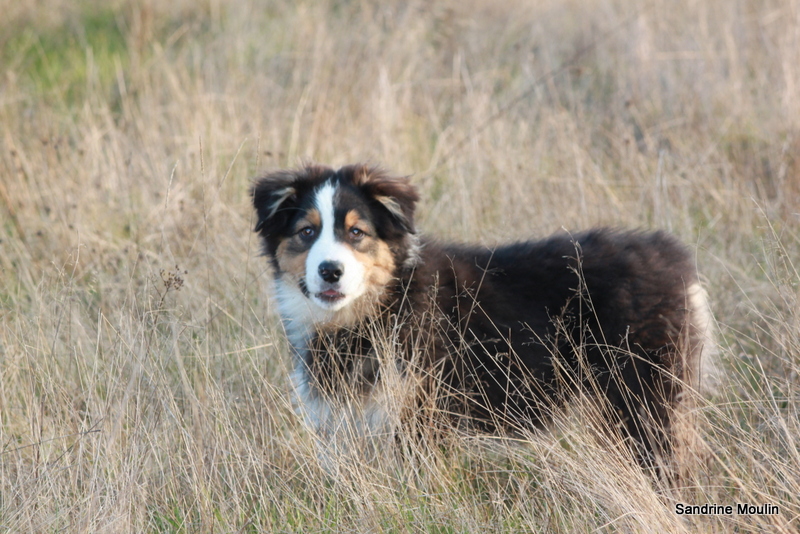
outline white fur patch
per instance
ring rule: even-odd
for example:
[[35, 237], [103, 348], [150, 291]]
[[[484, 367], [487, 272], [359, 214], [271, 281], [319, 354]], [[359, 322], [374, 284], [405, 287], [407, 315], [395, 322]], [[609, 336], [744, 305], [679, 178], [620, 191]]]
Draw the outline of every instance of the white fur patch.
[[[306, 282], [312, 301], [322, 309], [335, 311], [346, 307], [365, 292], [365, 267], [355, 256], [351, 248], [337, 240], [335, 234], [335, 203], [338, 189], [332, 184], [326, 182], [315, 194], [315, 204], [320, 214], [321, 222], [320, 235], [309, 251], [306, 261]], [[315, 295], [324, 290], [326, 286], [319, 273], [319, 266], [324, 262], [336, 262], [342, 265], [343, 273], [337, 284], [336, 289], [345, 296], [334, 302], [329, 302], [319, 298]]]
[[698, 282], [687, 288], [687, 298], [690, 311], [690, 322], [699, 334], [702, 346], [697, 357], [698, 364], [695, 387], [705, 394], [713, 394], [718, 387], [721, 379], [721, 372], [718, 360], [719, 356], [712, 315], [706, 291]]
[[[297, 410], [310, 430], [315, 434], [318, 459], [325, 470], [331, 474], [336, 474], [344, 465], [351, 469], [361, 469], [364, 462], [386, 447], [393, 444], [400, 422], [400, 416], [412, 393], [412, 382], [400, 376], [392, 362], [382, 362], [382, 369], [388, 370], [376, 386], [363, 396], [344, 394], [333, 400], [314, 394], [308, 384], [304, 364], [298, 361], [291, 377], [295, 395], [298, 401]], [[390, 351], [384, 358], [393, 358]]]
[[275, 296], [278, 304], [278, 308], [291, 345], [297, 351], [304, 350], [308, 339], [312, 335], [315, 324], [325, 321], [328, 314], [323, 310], [313, 305], [300, 289], [296, 283], [278, 279], [275, 284]]

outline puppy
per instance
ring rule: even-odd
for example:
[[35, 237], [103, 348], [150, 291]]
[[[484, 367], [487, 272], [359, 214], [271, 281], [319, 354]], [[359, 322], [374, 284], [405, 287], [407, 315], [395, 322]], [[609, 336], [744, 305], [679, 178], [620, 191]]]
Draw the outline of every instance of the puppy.
[[[610, 428], [628, 443], [635, 458], [646, 469], [669, 464], [676, 444], [674, 417], [687, 407], [686, 389], [698, 388], [713, 370], [710, 312], [689, 251], [668, 234], [601, 229], [491, 247], [441, 243], [418, 236], [413, 222], [418, 193], [408, 180], [367, 165], [348, 165], [337, 170], [310, 164], [299, 169], [275, 172], [258, 179], [251, 190], [259, 232], [274, 273], [277, 303], [296, 361], [293, 380], [306, 418], [319, 432], [332, 437], [343, 428], [359, 433], [383, 431], [415, 420], [420, 433], [420, 419], [406, 416], [427, 408], [432, 415], [422, 426], [510, 436], [546, 426], [556, 410], [579, 392], [595, 399]], [[397, 388], [403, 389], [401, 402], [390, 402]]]

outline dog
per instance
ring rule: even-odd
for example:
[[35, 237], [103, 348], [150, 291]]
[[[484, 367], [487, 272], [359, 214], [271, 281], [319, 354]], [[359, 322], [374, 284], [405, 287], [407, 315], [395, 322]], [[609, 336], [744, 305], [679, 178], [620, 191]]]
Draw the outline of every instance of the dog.
[[[359, 434], [405, 425], [420, 433], [425, 427], [514, 436], [546, 427], [555, 412], [580, 393], [596, 401], [610, 428], [626, 443], [642, 467], [660, 469], [669, 462], [677, 443], [675, 418], [686, 409], [690, 390], [700, 389], [714, 367], [710, 309], [689, 251], [667, 233], [598, 229], [493, 247], [441, 243], [418, 235], [413, 221], [419, 194], [406, 177], [395, 177], [378, 167], [358, 164], [335, 169], [309, 163], [296, 169], [273, 172], [254, 181], [251, 193], [257, 219], [255, 227], [273, 270], [278, 308], [296, 361], [293, 379], [301, 410], [316, 431], [331, 438], [344, 427]], [[388, 402], [399, 383], [405, 388], [402, 402]], [[435, 413], [423, 423], [407, 414]]]

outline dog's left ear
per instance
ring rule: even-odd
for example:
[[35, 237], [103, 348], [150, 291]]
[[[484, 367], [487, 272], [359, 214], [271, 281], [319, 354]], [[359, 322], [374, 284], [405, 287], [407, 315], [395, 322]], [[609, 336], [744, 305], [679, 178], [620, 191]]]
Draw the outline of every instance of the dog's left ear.
[[363, 165], [356, 165], [341, 170], [345, 172], [351, 172], [354, 184], [362, 189], [367, 196], [381, 205], [388, 211], [395, 223], [399, 225], [404, 232], [415, 233], [414, 222], [414, 215], [416, 203], [419, 199], [419, 195], [416, 189], [410, 182], [408, 177], [391, 176], [380, 168]]

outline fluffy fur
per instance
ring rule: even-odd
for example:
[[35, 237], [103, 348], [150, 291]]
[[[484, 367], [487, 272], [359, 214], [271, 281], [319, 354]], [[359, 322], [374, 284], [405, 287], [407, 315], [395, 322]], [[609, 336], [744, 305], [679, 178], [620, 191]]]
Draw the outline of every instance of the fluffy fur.
[[297, 361], [294, 380], [306, 417], [317, 430], [332, 437], [344, 428], [361, 433], [398, 429], [397, 424], [414, 425], [413, 432], [447, 428], [508, 435], [546, 426], [555, 410], [579, 392], [595, 399], [611, 428], [627, 441], [641, 465], [652, 468], [669, 461], [675, 447], [675, 417], [686, 408], [687, 388], [699, 388], [713, 373], [708, 303], [687, 249], [663, 232], [627, 232], [602, 229], [494, 247], [444, 244], [417, 236], [413, 222], [418, 193], [406, 178], [394, 177], [377, 168], [354, 164], [337, 170], [311, 165], [270, 174], [256, 181], [252, 191], [258, 230], [275, 274], [277, 303]]

